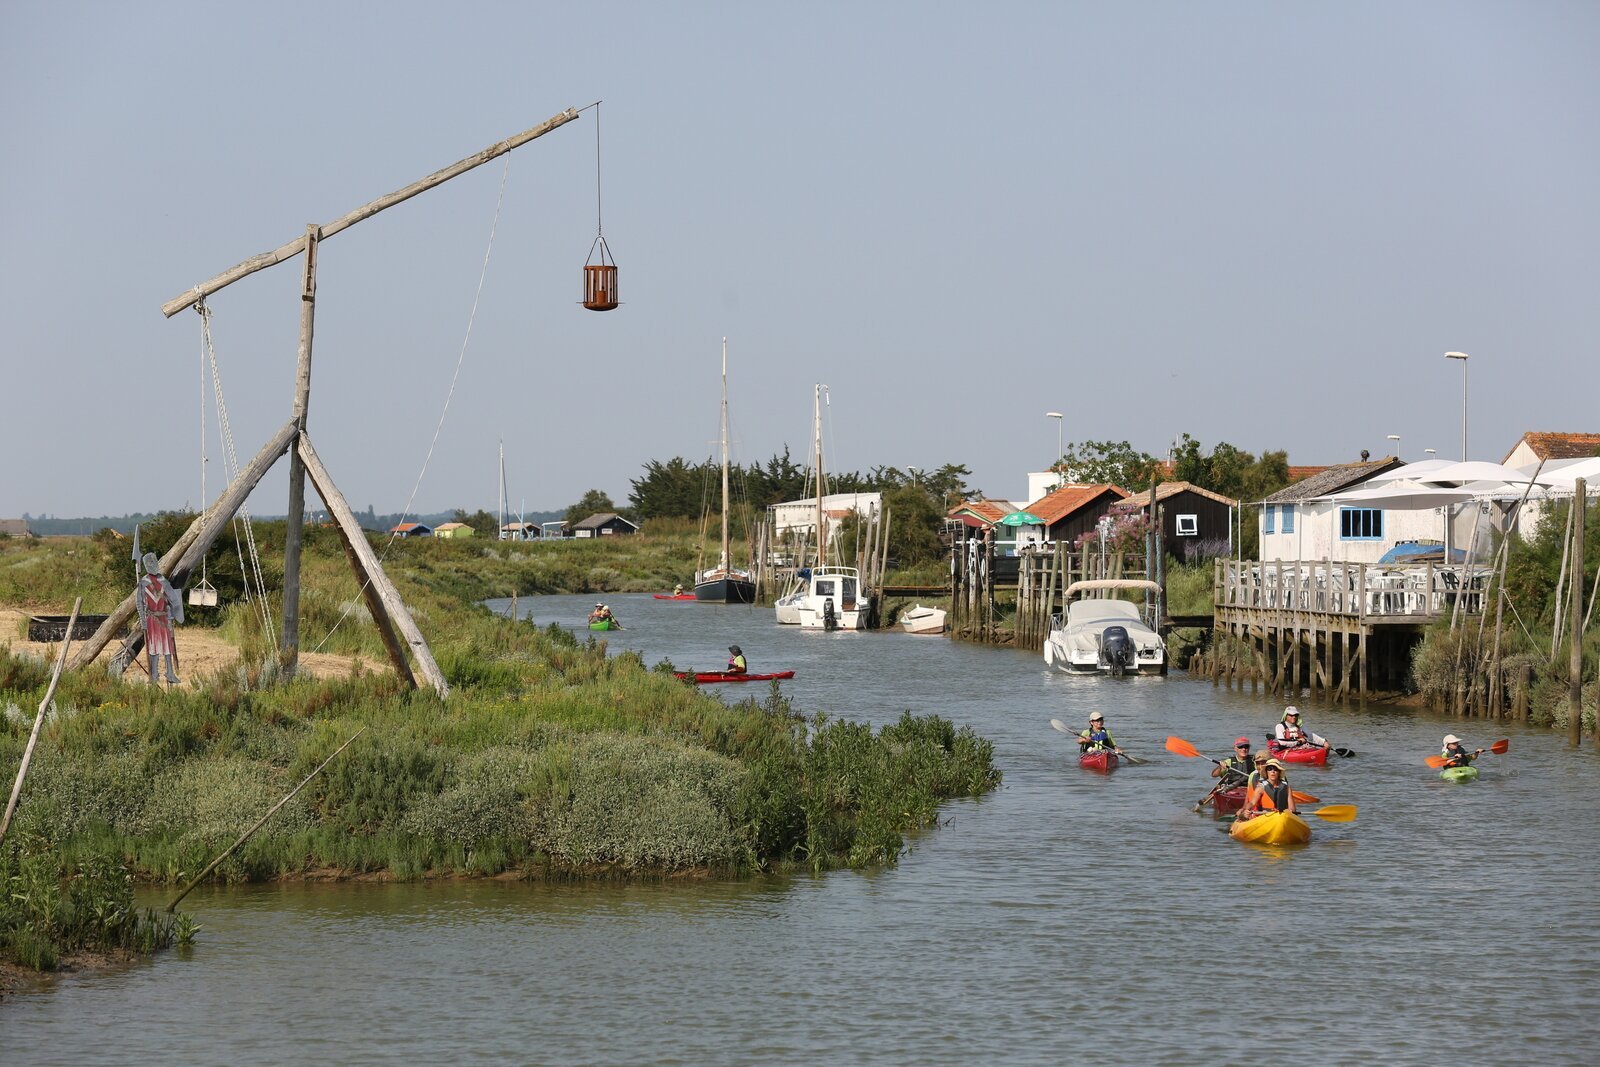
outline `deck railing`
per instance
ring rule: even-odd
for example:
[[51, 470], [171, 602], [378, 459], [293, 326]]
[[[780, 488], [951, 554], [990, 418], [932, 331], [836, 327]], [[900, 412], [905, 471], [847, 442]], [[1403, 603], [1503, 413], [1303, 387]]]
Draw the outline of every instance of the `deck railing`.
[[1276, 561], [1264, 562], [1219, 560], [1214, 595], [1217, 609], [1269, 610], [1375, 619], [1424, 621], [1458, 612], [1474, 616], [1482, 611], [1489, 576], [1487, 567], [1439, 563], [1400, 565], [1345, 563], [1321, 561]]

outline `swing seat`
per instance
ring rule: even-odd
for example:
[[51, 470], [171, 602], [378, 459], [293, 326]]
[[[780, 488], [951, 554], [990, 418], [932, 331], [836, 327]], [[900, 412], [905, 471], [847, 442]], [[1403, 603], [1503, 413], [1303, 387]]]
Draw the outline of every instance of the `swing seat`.
[[199, 585], [191, 588], [188, 592], [188, 603], [193, 606], [215, 607], [218, 603], [218, 595], [216, 589], [203, 579]]

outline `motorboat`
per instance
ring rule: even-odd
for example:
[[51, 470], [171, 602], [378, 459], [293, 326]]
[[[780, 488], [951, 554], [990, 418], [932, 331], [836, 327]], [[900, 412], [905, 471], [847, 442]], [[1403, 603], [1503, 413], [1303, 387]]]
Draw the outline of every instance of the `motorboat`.
[[804, 591], [798, 603], [801, 629], [856, 630], [866, 628], [868, 601], [863, 593], [858, 568], [827, 565], [811, 567]]
[[940, 634], [944, 632], [946, 620], [946, 610], [934, 607], [924, 607], [919, 604], [901, 614], [900, 623], [905, 631], [912, 634]]
[[1166, 646], [1159, 633], [1142, 619], [1138, 605], [1106, 595], [1124, 591], [1159, 592], [1160, 586], [1154, 581], [1126, 579], [1103, 579], [1074, 582], [1066, 591], [1066, 614], [1054, 616], [1042, 650], [1046, 664], [1068, 673], [1131, 674], [1167, 674]]

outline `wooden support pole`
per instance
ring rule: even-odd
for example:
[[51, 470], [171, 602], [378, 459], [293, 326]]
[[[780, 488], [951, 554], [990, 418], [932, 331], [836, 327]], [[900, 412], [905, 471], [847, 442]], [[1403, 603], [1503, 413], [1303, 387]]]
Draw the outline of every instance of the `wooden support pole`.
[[[299, 649], [299, 601], [301, 552], [304, 523], [304, 472], [299, 453], [296, 449], [290, 455], [284, 561], [282, 623], [279, 651], [279, 665], [285, 677], [293, 677], [297, 668]], [[309, 224], [304, 239], [304, 265], [296, 382], [292, 411], [300, 433], [304, 434], [307, 426], [314, 326], [317, 256], [319, 237], [316, 224]]]
[[[292, 419], [264, 446], [203, 515], [197, 518], [179, 540], [161, 559], [161, 567], [176, 587], [181, 587], [188, 574], [231, 520], [257, 483], [291, 444], [296, 432], [296, 424]], [[123, 628], [135, 613], [135, 594], [129, 594], [81, 648], [69, 664], [68, 669], [76, 669], [93, 662], [113, 636]], [[127, 647], [135, 654], [143, 642], [142, 633], [130, 641]]]
[[448, 696], [448, 684], [433, 657], [429, 647], [397, 590], [389, 580], [342, 494], [338, 491], [314, 450], [308, 437], [301, 435], [297, 446], [307, 473], [339, 526], [346, 531], [350, 545], [360, 559], [368, 579], [382, 601], [384, 608], [406, 639], [419, 672], [442, 698]]
[[[1587, 507], [1585, 478], [1577, 478], [1574, 484], [1571, 561], [1571, 588], [1567, 599], [1570, 641], [1569, 686], [1569, 742], [1576, 747], [1582, 742], [1582, 688], [1584, 577], [1585, 565], [1584, 554], [1585, 524]], [[1600, 743], [1600, 729], [1596, 729], [1597, 743]]]
[[61, 648], [46, 692], [38, 707], [31, 731], [3, 817], [0, 821], [0, 841], [4, 840], [17, 805], [47, 709], [50, 705], [62, 674], [82, 600], [80, 595], [75, 600]]
[[[437, 171], [399, 190], [379, 198], [319, 228], [321, 238], [326, 239], [359, 222], [527, 143], [579, 117], [579, 111], [569, 108], [544, 122]], [[306, 239], [302, 236], [272, 251], [260, 254], [244, 261], [162, 305], [162, 314], [169, 317], [250, 274], [287, 260], [304, 250]]]
[[[409, 687], [416, 688], [416, 682], [393, 622], [352, 540], [352, 534], [342, 523], [336, 525], [346, 557], [359, 584], [362, 597], [396, 673]], [[514, 621], [517, 617], [517, 593], [513, 589], [510, 616]]]

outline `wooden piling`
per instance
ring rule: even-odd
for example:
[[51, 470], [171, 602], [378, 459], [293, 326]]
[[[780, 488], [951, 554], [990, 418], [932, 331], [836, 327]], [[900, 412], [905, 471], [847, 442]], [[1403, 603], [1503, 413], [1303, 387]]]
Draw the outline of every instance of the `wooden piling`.
[[[1584, 611], [1584, 535], [1587, 506], [1585, 478], [1577, 478], [1574, 482], [1571, 583], [1568, 599], [1570, 646], [1569, 669], [1569, 742], [1574, 746], [1580, 745], [1582, 736], [1582, 627]], [[1597, 744], [1600, 744], [1600, 729], [1596, 729]]]

